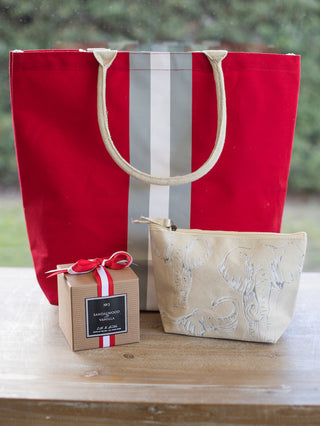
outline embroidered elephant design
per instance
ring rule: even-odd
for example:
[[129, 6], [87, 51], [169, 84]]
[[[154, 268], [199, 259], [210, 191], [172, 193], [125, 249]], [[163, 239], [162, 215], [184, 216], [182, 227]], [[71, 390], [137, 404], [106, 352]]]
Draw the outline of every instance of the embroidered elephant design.
[[200, 336], [206, 335], [206, 333], [223, 331], [227, 332], [231, 332], [236, 329], [238, 324], [239, 304], [235, 298], [227, 297], [221, 297], [220, 299], [213, 301], [208, 300], [208, 306], [202, 306], [196, 309], [190, 311], [189, 306], [189, 297], [193, 281], [193, 272], [206, 264], [212, 254], [212, 250], [207, 240], [200, 238], [191, 239], [183, 244], [177, 245], [169, 237], [162, 246], [158, 246], [154, 240], [153, 245], [154, 253], [160, 258], [166, 268], [167, 278], [168, 282], [172, 283], [174, 294], [172, 298], [174, 302], [172, 305], [177, 315], [170, 315], [166, 310], [165, 305], [161, 311], [161, 315], [164, 323], [174, 327], [175, 332], [185, 334]]
[[[279, 295], [283, 290], [285, 285], [292, 283], [298, 277], [302, 270], [304, 255], [294, 242], [291, 242], [279, 247], [268, 245], [262, 245], [258, 247], [236, 247], [230, 250], [218, 266], [218, 270], [223, 278], [229, 286], [242, 295], [242, 301], [244, 316], [247, 323], [249, 335], [255, 339], [268, 341], [272, 342], [274, 339], [269, 320], [277, 310], [277, 306]], [[288, 267], [288, 265], [294, 265], [294, 267]]]
[[175, 307], [184, 309], [187, 308], [188, 303], [188, 299], [192, 285], [192, 272], [204, 265], [212, 254], [208, 242], [203, 239], [193, 239], [184, 245], [177, 248], [169, 238], [162, 249], [155, 244], [153, 244], [153, 249], [167, 267], [167, 279], [174, 284], [174, 288], [176, 299], [176, 303]]
[[[175, 323], [175, 332], [197, 336], [201, 337], [206, 335], [206, 333], [217, 332], [224, 332], [231, 333], [237, 328], [238, 324], [239, 307], [236, 299], [229, 297], [221, 297], [220, 299], [211, 302], [211, 306], [209, 306], [205, 309], [196, 309], [192, 312], [184, 316], [178, 317], [172, 317], [166, 312], [162, 312], [162, 317], [164, 322], [169, 321]], [[229, 310], [229, 314], [223, 316], [219, 315], [219, 307], [223, 307], [224, 312]]]

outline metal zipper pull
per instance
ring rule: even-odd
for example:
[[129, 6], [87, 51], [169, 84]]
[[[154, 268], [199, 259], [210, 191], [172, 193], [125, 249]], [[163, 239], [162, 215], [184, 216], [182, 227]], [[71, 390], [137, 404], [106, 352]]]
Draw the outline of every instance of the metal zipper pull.
[[145, 224], [154, 224], [156, 225], [172, 231], [176, 231], [177, 230], [177, 226], [175, 225], [171, 219], [163, 218], [152, 218], [141, 216], [139, 220], [133, 220], [132, 223]]

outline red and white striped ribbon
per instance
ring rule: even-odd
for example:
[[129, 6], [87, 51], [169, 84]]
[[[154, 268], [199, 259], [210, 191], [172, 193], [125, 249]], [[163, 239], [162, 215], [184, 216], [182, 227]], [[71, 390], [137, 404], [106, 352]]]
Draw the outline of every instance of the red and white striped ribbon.
[[[94, 270], [94, 274], [97, 282], [97, 293], [98, 297], [110, 296], [114, 295], [114, 290], [113, 281], [111, 276], [107, 269], [104, 266], [100, 265]], [[107, 347], [115, 345], [115, 335], [107, 335], [103, 336], [99, 336], [99, 347]]]
[[[113, 280], [107, 268], [114, 269], [123, 269], [130, 266], [132, 263], [132, 256], [128, 253], [124, 251], [119, 251], [114, 253], [110, 258], [98, 258], [86, 260], [82, 259], [76, 262], [68, 268], [51, 270], [47, 272], [49, 277], [57, 275], [61, 273], [68, 273], [74, 275], [87, 273], [93, 271], [97, 284], [97, 297], [106, 297], [114, 295], [114, 285]], [[99, 348], [106, 347], [115, 346], [115, 335], [108, 335], [104, 336], [99, 336]]]

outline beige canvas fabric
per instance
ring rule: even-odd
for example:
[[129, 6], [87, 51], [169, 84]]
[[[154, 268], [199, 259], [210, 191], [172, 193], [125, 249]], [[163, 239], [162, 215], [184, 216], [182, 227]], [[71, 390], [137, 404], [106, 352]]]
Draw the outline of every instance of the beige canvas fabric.
[[302, 232], [291, 234], [230, 232], [171, 229], [169, 219], [147, 219], [150, 226], [150, 233], [157, 299], [165, 332], [183, 334], [195, 336], [275, 343], [289, 325], [293, 316], [298, 288], [306, 250], [306, 234]]

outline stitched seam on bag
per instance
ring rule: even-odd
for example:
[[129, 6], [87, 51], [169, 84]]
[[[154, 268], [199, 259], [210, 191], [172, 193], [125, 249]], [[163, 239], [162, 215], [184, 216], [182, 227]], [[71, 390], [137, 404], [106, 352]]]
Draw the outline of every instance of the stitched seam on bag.
[[231, 231], [204, 231], [196, 232], [192, 231], [188, 232], [188, 230], [179, 230], [175, 231], [179, 234], [192, 235], [210, 235], [223, 238], [226, 236], [242, 239], [242, 238], [257, 239], [261, 239], [262, 236], [265, 239], [301, 239], [305, 239], [305, 234], [301, 233], [285, 234], [267, 233], [251, 233], [243, 232], [235, 233]]
[[[160, 68], [162, 69], [154, 68], [140, 68], [138, 69], [134, 68], [130, 68], [129, 71], [164, 71], [168, 72], [177, 71], [192, 71], [192, 69], [191, 68], [173, 69], [168, 68], [166, 69]], [[213, 72], [209, 73], [212, 74], [212, 73]]]
[[[76, 67], [62, 67], [64, 66], [55, 67], [49, 64], [42, 64], [38, 66], [31, 66], [23, 64], [19, 64], [14, 67], [14, 72], [29, 71], [35, 71], [58, 72], [56, 71], [65, 72], [71, 71], [88, 72], [92, 72], [93, 68], [91, 64], [83, 65]], [[164, 71], [168, 72], [177, 71], [190, 71], [204, 74], [208, 74], [212, 75], [212, 70], [210, 69], [207, 70], [198, 68], [176, 68], [168, 69], [134, 68], [123, 68], [116, 65], [113, 67], [113, 71], [121, 72], [142, 71]], [[280, 69], [262, 68], [228, 68], [224, 72], [226, 76], [229, 72], [233, 72], [235, 71], [239, 73], [249, 72], [263, 72], [284, 73], [295, 74], [299, 75], [299, 70]]]
[[204, 236], [208, 235], [221, 238], [230, 237], [241, 239], [245, 238], [250, 239], [259, 239], [259, 240], [263, 237], [265, 240], [270, 239], [288, 239], [305, 240], [307, 235], [303, 231], [290, 234], [283, 233], [279, 233], [257, 232], [240, 232], [228, 231], [192, 230], [188, 230], [178, 229], [174, 232], [167, 229], [163, 229], [160, 225], [150, 224], [150, 226], [154, 232], [170, 232], [173, 234], [171, 235], [180, 234], [192, 236]]

